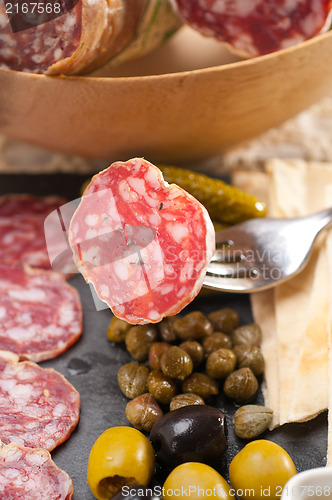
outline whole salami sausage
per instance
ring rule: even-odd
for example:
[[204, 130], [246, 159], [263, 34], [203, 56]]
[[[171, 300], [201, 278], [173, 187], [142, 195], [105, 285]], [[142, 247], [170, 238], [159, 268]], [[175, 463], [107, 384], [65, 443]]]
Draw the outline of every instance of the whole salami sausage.
[[27, 195], [17, 195], [13, 194], [0, 197], [0, 261], [25, 263], [33, 267], [47, 269], [51, 269], [51, 265], [46, 245], [44, 230], [44, 222], [47, 216], [66, 203], [65, 199], [53, 196], [42, 197], [38, 197]]
[[80, 406], [80, 398], [78, 393], [70, 383], [59, 373], [52, 369], [44, 369], [32, 362], [27, 361], [19, 362], [19, 357], [11, 352], [0, 351], [0, 441], [6, 445], [12, 442], [36, 448], [43, 448], [50, 451], [67, 439], [75, 428], [79, 420]]
[[37, 362], [53, 358], [68, 349], [79, 337], [82, 331], [82, 309], [80, 299], [76, 289], [69, 285], [61, 274], [56, 272], [33, 269], [28, 266], [0, 262], [0, 349], [13, 351], [19, 355], [21, 359], [28, 359]]
[[230, 45], [236, 53], [245, 57], [252, 57], [269, 53], [295, 45], [314, 36], [323, 30], [328, 28], [330, 23], [329, 19], [332, 6], [331, 0], [200, 0], [173, 0], [181, 17], [195, 29], [199, 30], [203, 35], [213, 37]]
[[49, 452], [43, 449], [35, 449], [19, 445], [14, 443], [0, 448], [0, 500], [72, 500], [74, 491], [72, 480], [66, 472], [57, 467], [53, 461]]
[[92, 283], [100, 299], [107, 303], [115, 315], [132, 324], [158, 322], [165, 316], [176, 314], [194, 299], [202, 286], [207, 266], [215, 250], [215, 232], [207, 211], [196, 199], [175, 184], [170, 185], [165, 182], [159, 169], [144, 159], [136, 158], [124, 163], [118, 161], [94, 177], [84, 193], [81, 202], [72, 218], [69, 230], [69, 240], [76, 264], [86, 280]]
[[[54, 75], [63, 74], [69, 75], [89, 72], [115, 57], [119, 62], [141, 55], [157, 46], [181, 25], [168, 0], [98, 0], [79, 0], [74, 7], [60, 16], [25, 30], [13, 32], [6, 11], [11, 4], [20, 6], [22, 2], [6, 1], [6, 7], [0, 2], [0, 68]], [[62, 6], [70, 0], [58, 0], [58, 5]], [[25, 5], [38, 5], [28, 1]], [[55, 5], [54, 0], [50, 0], [49, 5]], [[29, 11], [27, 16], [34, 16]], [[144, 33], [140, 32], [143, 25]], [[39, 15], [36, 9], [35, 16]], [[11, 12], [14, 7], [10, 7]]]

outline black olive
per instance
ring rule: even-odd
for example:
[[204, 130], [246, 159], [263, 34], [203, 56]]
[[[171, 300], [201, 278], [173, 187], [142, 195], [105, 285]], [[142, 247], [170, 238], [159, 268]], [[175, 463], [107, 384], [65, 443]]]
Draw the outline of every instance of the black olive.
[[151, 500], [160, 500], [160, 498], [153, 494], [153, 489], [139, 484], [132, 484], [134, 485], [123, 486], [116, 495], [112, 497], [112, 500], [125, 500], [123, 499], [132, 500], [142, 500], [146, 499]]
[[227, 431], [225, 414], [221, 410], [207, 405], [203, 406], [194, 405], [180, 408], [164, 415], [154, 426], [150, 435], [150, 439], [156, 451], [156, 459], [162, 465], [172, 468], [184, 462], [198, 462], [209, 463], [223, 454], [227, 447]]

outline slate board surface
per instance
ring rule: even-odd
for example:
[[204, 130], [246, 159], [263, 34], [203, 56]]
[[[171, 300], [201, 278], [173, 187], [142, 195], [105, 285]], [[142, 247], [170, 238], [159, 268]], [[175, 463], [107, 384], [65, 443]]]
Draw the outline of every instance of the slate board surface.
[[[93, 500], [86, 478], [86, 474], [89, 452], [94, 442], [101, 433], [109, 427], [128, 424], [125, 417], [126, 398], [122, 395], [117, 383], [117, 372], [121, 365], [132, 360], [129, 355], [122, 346], [114, 345], [107, 341], [106, 334], [107, 328], [112, 316], [109, 310], [97, 311], [89, 287], [78, 274], [70, 282], [80, 293], [84, 314], [84, 328], [82, 338], [66, 352], [57, 358], [40, 364], [44, 367], [53, 367], [65, 376], [79, 392], [81, 397], [81, 417], [77, 428], [68, 441], [54, 450], [52, 456], [57, 465], [67, 471], [73, 480], [75, 492], [74, 500]], [[310, 468], [324, 466], [326, 462], [327, 432], [327, 417], [325, 412], [312, 421], [302, 424], [289, 424], [272, 432], [267, 432], [261, 437], [269, 439], [283, 446], [291, 455], [299, 472]], [[0, 195], [11, 193], [27, 193], [37, 195], [57, 194], [72, 199], [77, 198], [82, 184], [87, 177], [75, 174], [23, 175], [0, 174]], [[231, 294], [216, 293], [211, 296], [197, 298], [185, 311], [199, 309], [206, 313], [222, 307], [232, 307], [240, 314], [241, 324], [252, 322], [252, 317], [248, 297]], [[232, 419], [237, 406], [221, 395], [210, 403], [226, 412], [229, 431], [229, 448], [220, 463], [219, 470], [227, 480], [229, 465], [233, 457], [246, 443], [235, 436], [232, 427]], [[155, 484], [161, 484], [165, 477], [165, 472], [157, 468]], [[263, 403], [262, 397], [259, 393], [254, 403]]]

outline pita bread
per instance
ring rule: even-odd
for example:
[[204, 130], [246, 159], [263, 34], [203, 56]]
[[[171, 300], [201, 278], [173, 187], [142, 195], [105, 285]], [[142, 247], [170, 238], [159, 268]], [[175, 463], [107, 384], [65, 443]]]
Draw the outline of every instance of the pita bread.
[[279, 422], [279, 369], [278, 356], [277, 352], [278, 348], [276, 333], [274, 290], [251, 294], [251, 302], [253, 313], [255, 320], [261, 327], [263, 334], [261, 348], [265, 363], [265, 370], [262, 388], [265, 404], [267, 406], [273, 410], [273, 419], [269, 428], [274, 428]]
[[301, 347], [301, 343], [305, 332], [307, 320], [307, 314], [316, 262], [318, 256], [316, 251], [316, 255], [311, 260], [303, 272], [288, 282], [276, 288], [275, 293], [276, 329], [279, 370], [279, 378], [278, 382], [279, 392], [279, 426], [289, 421], [288, 415], [293, 393], [293, 388], [295, 379], [297, 372], [297, 361]]
[[[278, 351], [278, 345], [276, 333], [275, 302], [274, 296], [276, 291], [273, 289], [265, 292], [255, 293], [250, 296], [252, 310], [255, 321], [260, 325], [263, 335], [261, 347], [265, 362], [265, 371], [262, 386], [262, 390], [266, 406], [273, 410], [273, 419], [269, 428], [274, 428], [279, 422], [279, 374]], [[269, 202], [272, 196], [270, 192], [271, 184], [269, 180], [269, 176], [264, 172], [253, 172], [237, 169], [232, 174], [232, 183], [237, 187], [253, 195], [265, 202], [270, 211], [272, 203]]]
[[292, 422], [305, 421], [315, 417], [321, 412], [327, 409], [328, 405], [328, 343], [327, 320], [329, 308], [329, 278], [326, 271], [327, 267], [327, 253], [325, 244], [321, 246], [315, 269], [312, 274], [314, 274], [314, 278], [308, 308], [309, 312], [306, 323], [305, 330], [301, 343], [300, 357], [297, 366], [293, 389], [291, 396], [290, 405], [287, 421]]
[[[306, 205], [306, 163], [300, 160], [294, 160], [286, 161], [278, 159], [273, 159], [266, 163], [266, 169], [269, 175], [270, 184], [275, 193], [275, 207], [271, 207], [272, 217], [299, 217], [308, 213], [308, 209]], [[274, 200], [269, 199], [270, 203]]]
[[[312, 418], [328, 407], [328, 317], [330, 305], [329, 290], [329, 276], [326, 271], [328, 267], [328, 253], [326, 247], [326, 233], [323, 234], [317, 246], [319, 253], [309, 305], [309, 313], [298, 366], [298, 373], [294, 385], [291, 408], [288, 417], [288, 421], [304, 421]], [[311, 163], [307, 165], [307, 177], [306, 181], [307, 191], [307, 206], [311, 213], [320, 210], [327, 206], [332, 206], [332, 197], [324, 196], [326, 182], [332, 182], [331, 166]]]
[[[299, 275], [288, 282], [279, 286], [275, 290], [275, 304], [277, 347], [279, 370], [278, 388], [279, 392], [279, 422], [275, 421], [276, 425], [288, 422], [288, 415], [293, 389], [293, 383], [296, 373], [296, 361], [300, 348], [301, 340], [305, 330], [306, 320], [305, 314], [307, 310], [315, 265], [314, 262]], [[271, 215], [275, 217], [294, 217], [306, 214], [306, 200], [304, 184], [305, 174], [305, 165], [301, 162], [287, 162], [276, 159], [268, 162], [267, 166], [270, 182], [270, 199]]]
[[[326, 275], [327, 255], [322, 241], [316, 247], [308, 265], [299, 275], [272, 291], [252, 295], [251, 299], [255, 320], [262, 325], [263, 333], [263, 342], [262, 347], [267, 367], [263, 388], [263, 392], [266, 402], [274, 411], [273, 427], [287, 422], [307, 420], [327, 408], [327, 370], [328, 366], [326, 317], [329, 305], [327, 289], [329, 283]], [[258, 192], [254, 185], [259, 184], [269, 191], [269, 215], [290, 217], [304, 215], [323, 208], [324, 202], [324, 189], [327, 181], [332, 183], [332, 166], [319, 163], [307, 163], [301, 160], [284, 161], [276, 159], [268, 162], [269, 183], [263, 173], [247, 173], [247, 180], [245, 173], [241, 173], [241, 188], [246, 190], [257, 196]], [[239, 178], [236, 174], [234, 180], [236, 185]]]

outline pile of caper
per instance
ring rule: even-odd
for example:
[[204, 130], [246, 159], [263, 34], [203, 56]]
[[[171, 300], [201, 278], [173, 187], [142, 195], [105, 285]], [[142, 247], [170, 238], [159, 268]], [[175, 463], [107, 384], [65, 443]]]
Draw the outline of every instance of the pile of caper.
[[261, 337], [261, 328], [255, 323], [239, 326], [239, 317], [235, 310], [224, 308], [212, 312], [206, 316], [200, 311], [191, 312], [183, 316], [175, 316], [166, 318], [158, 324], [140, 325], [133, 326], [120, 319], [113, 317], [108, 329], [108, 340], [115, 342], [125, 342], [126, 347], [134, 361], [123, 365], [118, 372], [118, 380], [121, 391], [129, 400], [126, 410], [126, 418], [137, 429], [149, 432], [162, 415], [168, 407], [171, 411], [189, 405], [203, 405], [219, 392], [221, 384], [225, 395], [241, 404], [253, 399], [258, 389], [258, 381], [256, 377], [264, 372], [264, 360], [260, 349]]

